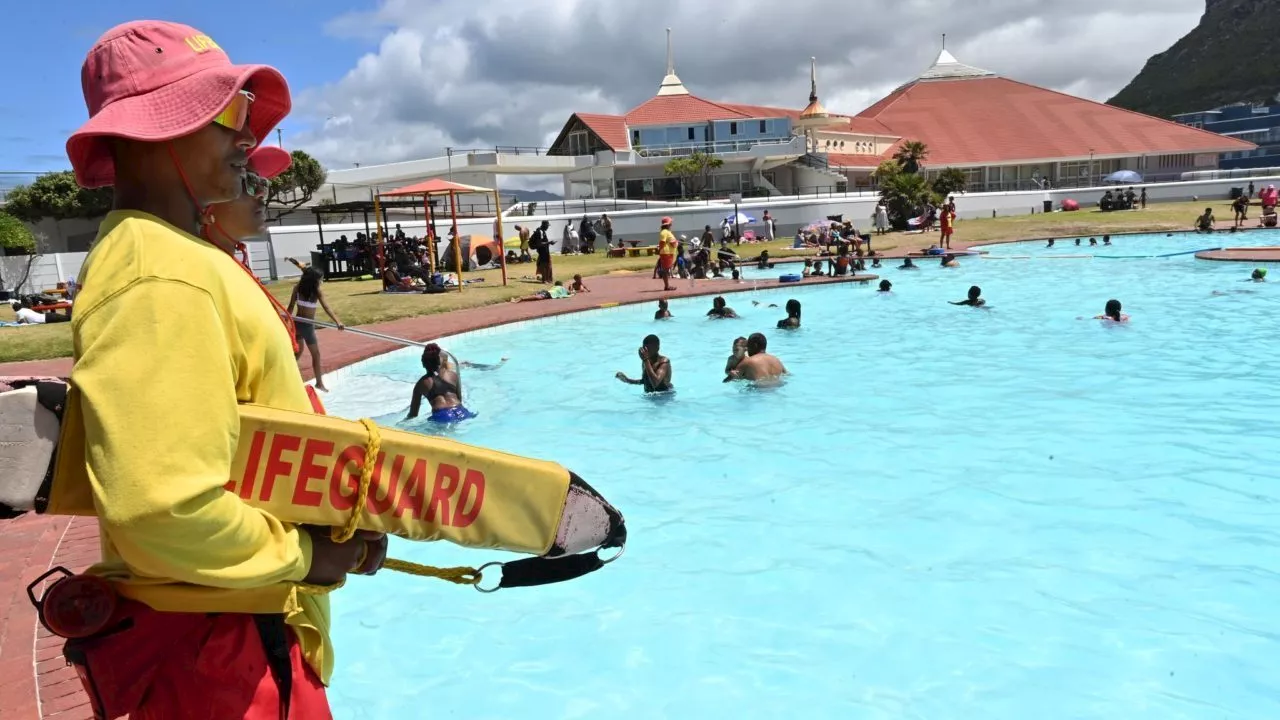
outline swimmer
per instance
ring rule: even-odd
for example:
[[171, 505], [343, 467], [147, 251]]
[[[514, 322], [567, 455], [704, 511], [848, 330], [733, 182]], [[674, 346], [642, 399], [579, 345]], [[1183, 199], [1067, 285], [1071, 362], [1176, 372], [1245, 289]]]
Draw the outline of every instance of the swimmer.
[[669, 309], [668, 301], [665, 299], [660, 299], [658, 302], [658, 309], [655, 313], [654, 320], [672, 319], [673, 316]]
[[1053, 248], [1055, 243], [1055, 239], [1051, 238], [1049, 238], [1047, 243], [1046, 248]]
[[904, 263], [897, 269], [904, 270], [915, 270], [920, 269], [915, 265], [910, 257], [904, 257]]
[[1109, 235], [1104, 235], [1103, 241], [1103, 245], [1106, 246], [1112, 246], [1112, 243]]
[[1266, 280], [1267, 270], [1262, 268], [1258, 268], [1252, 271], [1250, 278], [1251, 282], [1265, 282]]
[[981, 298], [981, 288], [975, 285], [970, 288], [968, 292], [968, 296], [966, 300], [958, 301], [949, 301], [949, 304], [960, 306], [981, 307], [985, 307], [985, 299]]
[[414, 386], [410, 409], [406, 420], [418, 417], [422, 402], [425, 398], [431, 409], [430, 421], [444, 423], [456, 423], [476, 416], [462, 405], [462, 393], [460, 377], [456, 371], [442, 366], [442, 350], [437, 344], [431, 343], [424, 348], [421, 358], [421, 363], [425, 373]]
[[947, 254], [942, 257], [940, 266], [945, 267], [952, 268], [960, 266], [954, 254]]
[[1074, 242], [1076, 246], [1080, 246], [1081, 244], [1081, 240], [1080, 238], [1076, 238]]
[[730, 319], [739, 318], [738, 314], [731, 308], [727, 306], [726, 302], [723, 297], [717, 296], [713, 301], [713, 307], [708, 312], [706, 316], [719, 319]]
[[878, 292], [883, 293], [888, 293], [892, 291], [892, 283], [886, 279], [880, 280]]
[[1089, 245], [1092, 246], [1097, 246], [1097, 239], [1091, 237], [1089, 240]]
[[753, 381], [770, 379], [780, 377], [788, 372], [778, 358], [766, 352], [767, 346], [767, 338], [761, 333], [753, 333], [747, 340], [747, 350], [748, 356], [740, 361], [737, 366], [729, 375], [734, 379], [744, 379]]
[[630, 378], [622, 372], [616, 373], [615, 377], [625, 383], [635, 385], [643, 385], [646, 393], [668, 392], [674, 388], [671, 382], [672, 370], [669, 359], [660, 354], [660, 339], [655, 335], [651, 334], [645, 337], [638, 352], [642, 365], [642, 376], [639, 380]]
[[1111, 299], [1105, 304], [1104, 315], [1095, 316], [1095, 319], [1119, 323], [1129, 321], [1130, 317], [1126, 314], [1121, 314], [1122, 307], [1121, 302], [1115, 299]]
[[777, 322], [777, 328], [782, 329], [798, 329], [801, 325], [801, 303], [797, 300], [793, 299], [789, 299], [786, 304], [787, 318]]
[[747, 338], [743, 337], [739, 337], [734, 340], [732, 347], [731, 354], [726, 361], [724, 382], [729, 382], [736, 379], [734, 372], [738, 366], [747, 356]]

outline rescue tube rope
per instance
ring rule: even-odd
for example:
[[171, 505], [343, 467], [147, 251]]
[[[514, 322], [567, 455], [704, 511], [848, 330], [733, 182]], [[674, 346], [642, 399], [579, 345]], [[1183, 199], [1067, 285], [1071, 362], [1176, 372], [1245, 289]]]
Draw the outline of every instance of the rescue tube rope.
[[[333, 541], [340, 543], [349, 541], [357, 532], [361, 509], [365, 507], [372, 482], [374, 470], [381, 447], [381, 436], [377, 425], [370, 418], [362, 418], [358, 421], [365, 427], [367, 434], [364, 463], [361, 471], [356, 500], [351, 513], [342, 528], [332, 527], [330, 536]], [[416, 576], [436, 578], [457, 584], [477, 586], [482, 578], [481, 570], [469, 567], [440, 568], [387, 557], [383, 564], [383, 568]], [[298, 591], [306, 594], [323, 595], [343, 587], [344, 579], [332, 586], [297, 583]], [[362, 557], [357, 567], [365, 561]]]

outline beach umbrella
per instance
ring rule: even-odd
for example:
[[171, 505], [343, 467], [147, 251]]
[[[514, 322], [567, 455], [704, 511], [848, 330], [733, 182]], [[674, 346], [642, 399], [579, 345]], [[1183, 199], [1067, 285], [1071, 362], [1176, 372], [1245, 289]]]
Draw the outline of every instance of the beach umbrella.
[[725, 222], [738, 225], [747, 225], [756, 222], [755, 218], [739, 211], [736, 215], [731, 213], [724, 218]]
[[1120, 170], [1104, 178], [1104, 182], [1120, 184], [1135, 184], [1143, 182], [1143, 176], [1136, 172], [1131, 170]]

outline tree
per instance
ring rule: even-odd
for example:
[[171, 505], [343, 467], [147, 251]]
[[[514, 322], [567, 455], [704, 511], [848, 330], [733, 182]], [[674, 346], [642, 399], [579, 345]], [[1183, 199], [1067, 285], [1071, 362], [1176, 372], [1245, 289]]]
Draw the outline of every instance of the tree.
[[930, 152], [925, 143], [918, 141], [904, 141], [892, 157], [906, 174], [918, 174]]
[[933, 191], [944, 198], [959, 192], [964, 192], [967, 185], [967, 176], [962, 170], [955, 168], [944, 168], [932, 182]]
[[275, 205], [282, 208], [273, 219], [274, 220], [287, 215], [303, 204], [311, 200], [314, 194], [326, 181], [327, 173], [321, 164], [307, 153], [300, 150], [296, 150], [291, 153], [292, 162], [288, 170], [271, 180], [267, 198], [268, 206]]
[[671, 159], [664, 165], [664, 173], [669, 176], [680, 177], [686, 196], [699, 196], [709, 184], [711, 171], [723, 166], [723, 160], [718, 157], [697, 151], [690, 155]]
[[907, 229], [909, 225], [908, 220], [916, 215], [926, 202], [937, 201], [926, 179], [921, 175], [902, 172], [898, 172], [880, 181], [880, 196], [886, 202], [891, 223], [897, 229]]
[[[22, 221], [5, 212], [0, 211], [0, 256], [7, 254], [27, 254], [28, 258], [22, 278], [13, 285], [15, 290], [23, 285], [29, 276], [32, 266], [39, 256], [35, 254], [37, 245], [35, 237]], [[4, 288], [4, 279], [0, 276], [0, 289]]]
[[85, 189], [77, 185], [73, 171], [60, 171], [39, 176], [31, 185], [14, 187], [7, 195], [4, 211], [20, 220], [35, 223], [47, 217], [59, 220], [73, 218], [95, 218], [104, 215], [112, 208], [113, 196], [111, 188]]

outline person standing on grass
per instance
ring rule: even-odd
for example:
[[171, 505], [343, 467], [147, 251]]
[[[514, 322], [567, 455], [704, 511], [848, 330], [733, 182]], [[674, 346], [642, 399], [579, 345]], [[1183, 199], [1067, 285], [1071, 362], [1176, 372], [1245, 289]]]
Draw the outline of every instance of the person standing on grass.
[[674, 289], [670, 283], [670, 277], [675, 264], [678, 242], [671, 230], [673, 220], [669, 217], [662, 217], [658, 248], [659, 258], [657, 272], [664, 285], [664, 291], [670, 291]]
[[[140, 20], [107, 30], [87, 55], [80, 78], [90, 118], [67, 141], [67, 154], [80, 187], [114, 187], [114, 208], [104, 219], [83, 268], [72, 330], [75, 355], [63, 432], [76, 433], [84, 443], [81, 487], [63, 489], [92, 496], [101, 534], [102, 561], [89, 570], [117, 591], [115, 617], [110, 633], [67, 641], [67, 653], [94, 699], [138, 720], [200, 716], [250, 720], [331, 717], [324, 688], [334, 670], [328, 595], [301, 594], [297, 583], [336, 586], [350, 574], [375, 572], [385, 559], [386, 537], [362, 532], [346, 543], [332, 541], [329, 529], [289, 524], [225, 491], [240, 430], [240, 402], [301, 413], [314, 411], [292, 356], [293, 342], [283, 309], [235, 258], [217, 231], [213, 205], [234, 201], [243, 194], [248, 151], [288, 113], [291, 103], [285, 78], [269, 66], [236, 66], [211, 38], [188, 25]], [[86, 666], [118, 668], [115, 678], [90, 678]]]
[[[316, 319], [317, 304], [322, 308], [339, 330], [345, 330], [345, 327], [328, 305], [323, 295], [321, 284], [323, 280], [323, 273], [315, 267], [308, 267], [294, 288], [287, 309], [288, 313], [302, 322], [295, 323], [295, 330], [298, 346], [295, 350], [295, 359], [300, 358], [304, 344], [310, 354], [316, 390], [328, 392], [323, 381], [322, 362], [315, 325], [307, 321]], [[295, 306], [297, 311], [294, 316]]]
[[552, 268], [550, 247], [552, 243], [549, 238], [547, 232], [550, 224], [548, 220], [543, 220], [538, 229], [534, 231], [529, 241], [529, 245], [536, 253], [537, 257], [536, 272], [540, 281], [544, 284], [550, 284], [554, 281]]

